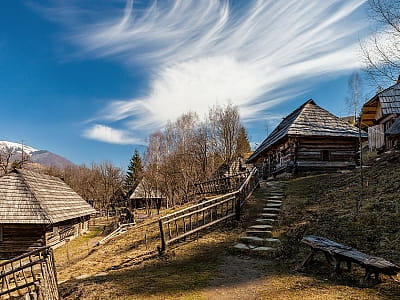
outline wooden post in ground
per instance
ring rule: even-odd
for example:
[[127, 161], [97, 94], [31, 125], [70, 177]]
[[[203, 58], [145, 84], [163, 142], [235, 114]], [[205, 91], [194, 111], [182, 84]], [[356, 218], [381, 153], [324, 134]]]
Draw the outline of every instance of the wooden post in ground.
[[166, 248], [165, 234], [163, 228], [162, 220], [160, 218], [159, 223], [160, 234], [161, 242], [161, 246], [160, 251], [161, 253], [165, 252]]
[[236, 219], [238, 221], [240, 221], [240, 217], [241, 203], [241, 193], [239, 192], [240, 193], [236, 193], [235, 198], [236, 202], [235, 206], [236, 205], [235, 209]]

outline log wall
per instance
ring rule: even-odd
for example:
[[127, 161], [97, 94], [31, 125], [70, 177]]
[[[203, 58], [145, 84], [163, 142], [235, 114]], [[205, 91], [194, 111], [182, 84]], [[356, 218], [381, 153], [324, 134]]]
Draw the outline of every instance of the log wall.
[[45, 227], [40, 225], [31, 225], [9, 224], [1, 225], [3, 234], [2, 239], [0, 242], [0, 259], [7, 259], [14, 256], [27, 252], [34, 250], [36, 248], [41, 247], [45, 245], [45, 241], [44, 237], [45, 233]]
[[52, 246], [61, 245], [64, 241], [72, 239], [88, 231], [89, 229], [89, 221], [90, 217], [88, 216], [82, 218], [78, 218], [46, 226], [45, 225], [27, 224], [6, 224], [0, 225], [0, 233], [3, 233], [0, 237], [0, 259], [7, 259], [23, 253], [31, 251], [39, 247], [46, 246]]
[[331, 138], [300, 138], [297, 140], [296, 157], [296, 165], [298, 170], [303, 170], [309, 168], [344, 168], [355, 167], [357, 162], [358, 140], [356, 139], [335, 138], [329, 137]]

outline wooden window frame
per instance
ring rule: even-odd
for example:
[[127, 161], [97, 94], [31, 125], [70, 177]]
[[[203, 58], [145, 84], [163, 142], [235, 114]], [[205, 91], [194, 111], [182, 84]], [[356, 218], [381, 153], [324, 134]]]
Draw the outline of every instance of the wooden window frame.
[[331, 159], [330, 151], [328, 150], [322, 150], [321, 153], [321, 161], [330, 161]]

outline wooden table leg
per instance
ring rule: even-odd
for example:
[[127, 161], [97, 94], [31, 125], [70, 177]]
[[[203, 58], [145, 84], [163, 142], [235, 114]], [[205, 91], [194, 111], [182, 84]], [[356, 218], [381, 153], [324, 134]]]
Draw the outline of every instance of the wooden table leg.
[[347, 261], [346, 264], [347, 262], [347, 271], [350, 272], [351, 272], [351, 266], [352, 268], [351, 263], [351, 261]]
[[330, 254], [326, 252], [324, 252], [324, 254], [328, 263], [331, 265], [334, 265], [334, 260]]
[[335, 265], [334, 270], [337, 274], [341, 273], [340, 265], [341, 263], [341, 259], [339, 257], [335, 257], [336, 262]]
[[315, 251], [313, 248], [311, 251], [299, 266], [299, 267], [295, 269], [300, 269], [304, 267], [306, 265], [311, 262], [313, 257], [315, 253]]
[[376, 280], [379, 281], [379, 272], [375, 271], [374, 273], [375, 277]]
[[371, 275], [371, 271], [370, 270], [366, 268], [365, 271], [364, 281], [365, 281], [369, 280]]

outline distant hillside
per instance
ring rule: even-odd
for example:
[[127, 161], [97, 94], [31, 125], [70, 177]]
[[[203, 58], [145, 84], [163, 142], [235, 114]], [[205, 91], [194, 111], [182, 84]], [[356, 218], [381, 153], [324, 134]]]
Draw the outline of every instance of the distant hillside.
[[4, 153], [12, 153], [12, 160], [17, 160], [21, 159], [22, 155], [29, 157], [31, 162], [34, 163], [39, 164], [43, 166], [51, 166], [59, 168], [63, 168], [67, 166], [74, 165], [71, 161], [61, 156], [46, 150], [39, 150], [30, 146], [18, 143], [6, 141], [0, 141], [0, 151]]
[[38, 150], [40, 151], [33, 152], [30, 159], [32, 162], [47, 166], [51, 166], [59, 168], [65, 168], [63, 167], [74, 165], [72, 162], [65, 158], [49, 151], [43, 150]]

